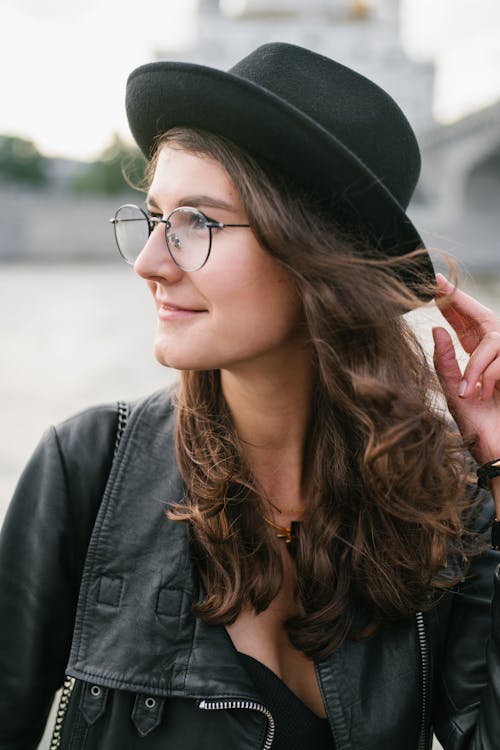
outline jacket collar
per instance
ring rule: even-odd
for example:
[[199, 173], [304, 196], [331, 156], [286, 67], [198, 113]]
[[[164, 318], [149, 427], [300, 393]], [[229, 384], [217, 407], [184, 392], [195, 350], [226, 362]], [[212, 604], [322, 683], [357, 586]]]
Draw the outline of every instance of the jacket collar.
[[192, 616], [192, 605], [200, 590], [199, 579], [191, 561], [188, 531], [184, 524], [167, 520], [166, 511], [169, 504], [183, 500], [184, 486], [175, 460], [174, 439], [174, 408], [167, 392], [159, 392], [134, 405], [113, 464], [89, 545], [82, 582], [67, 674], [109, 687], [155, 694], [198, 697], [233, 696], [255, 699], [255, 690], [224, 627], [209, 626]]

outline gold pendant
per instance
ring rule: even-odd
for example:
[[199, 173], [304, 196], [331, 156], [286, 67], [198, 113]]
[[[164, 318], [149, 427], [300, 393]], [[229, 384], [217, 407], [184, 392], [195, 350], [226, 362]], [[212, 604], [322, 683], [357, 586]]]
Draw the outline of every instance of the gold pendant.
[[282, 533], [280, 533], [276, 534], [277, 538], [283, 540], [287, 545], [291, 543], [293, 537], [292, 535], [292, 531], [291, 527], [281, 527], [282, 531]]

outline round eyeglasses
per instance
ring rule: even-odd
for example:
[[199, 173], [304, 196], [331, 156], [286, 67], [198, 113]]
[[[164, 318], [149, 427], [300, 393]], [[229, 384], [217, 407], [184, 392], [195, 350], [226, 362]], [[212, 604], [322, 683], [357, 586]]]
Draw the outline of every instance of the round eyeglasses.
[[167, 249], [174, 263], [183, 270], [190, 272], [198, 270], [203, 267], [209, 258], [212, 242], [212, 231], [224, 229], [228, 227], [249, 227], [249, 224], [229, 224], [212, 220], [196, 208], [184, 206], [176, 208], [165, 218], [150, 215], [140, 207], [129, 203], [120, 207], [110, 221], [113, 225], [116, 242], [121, 257], [129, 264], [134, 264], [156, 225], [164, 223]]

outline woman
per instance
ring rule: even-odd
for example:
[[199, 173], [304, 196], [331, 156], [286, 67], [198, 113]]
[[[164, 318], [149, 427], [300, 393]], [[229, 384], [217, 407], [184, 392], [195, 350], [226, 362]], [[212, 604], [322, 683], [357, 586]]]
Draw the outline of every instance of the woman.
[[[135, 70], [128, 81], [127, 104], [132, 133], [151, 163], [147, 207], [122, 206], [112, 220], [120, 253], [147, 282], [159, 314], [154, 353], [160, 362], [182, 372], [175, 396], [161, 392], [120, 410], [118, 425], [113, 407], [92, 408], [48, 432], [21, 478], [4, 528], [0, 561], [2, 618], [0, 748], [35, 748], [53, 693], [68, 674], [52, 746], [68, 748], [405, 748], [430, 748], [433, 727], [445, 749], [493, 748], [500, 731], [499, 595], [490, 606], [499, 554], [480, 541], [494, 518], [489, 495], [471, 483], [467, 448], [481, 467], [478, 478], [500, 507], [500, 328], [492, 313], [434, 272], [419, 235], [404, 212], [419, 174], [419, 153], [411, 128], [393, 100], [370, 81], [333, 61], [292, 45], [276, 44], [260, 47], [227, 73], [180, 63], [155, 63]], [[401, 314], [433, 296], [471, 358], [462, 375], [449, 334], [440, 326], [434, 330], [436, 371], [462, 436], [452, 429], [437, 402], [435, 377]]]

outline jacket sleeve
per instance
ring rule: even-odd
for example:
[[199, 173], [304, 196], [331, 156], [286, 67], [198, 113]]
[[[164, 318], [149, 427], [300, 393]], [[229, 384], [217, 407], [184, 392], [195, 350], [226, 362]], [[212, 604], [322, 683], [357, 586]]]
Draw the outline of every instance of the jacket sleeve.
[[34, 750], [43, 732], [55, 691], [62, 685], [70, 648], [79, 587], [88, 543], [111, 464], [117, 420], [116, 406], [92, 408], [47, 431], [22, 474], [5, 518], [0, 537], [0, 750]]
[[438, 668], [437, 682], [438, 686], [434, 716], [434, 730], [444, 750], [498, 750], [500, 742], [500, 553], [490, 548], [475, 557], [465, 578], [452, 596], [442, 648], [442, 658]]

